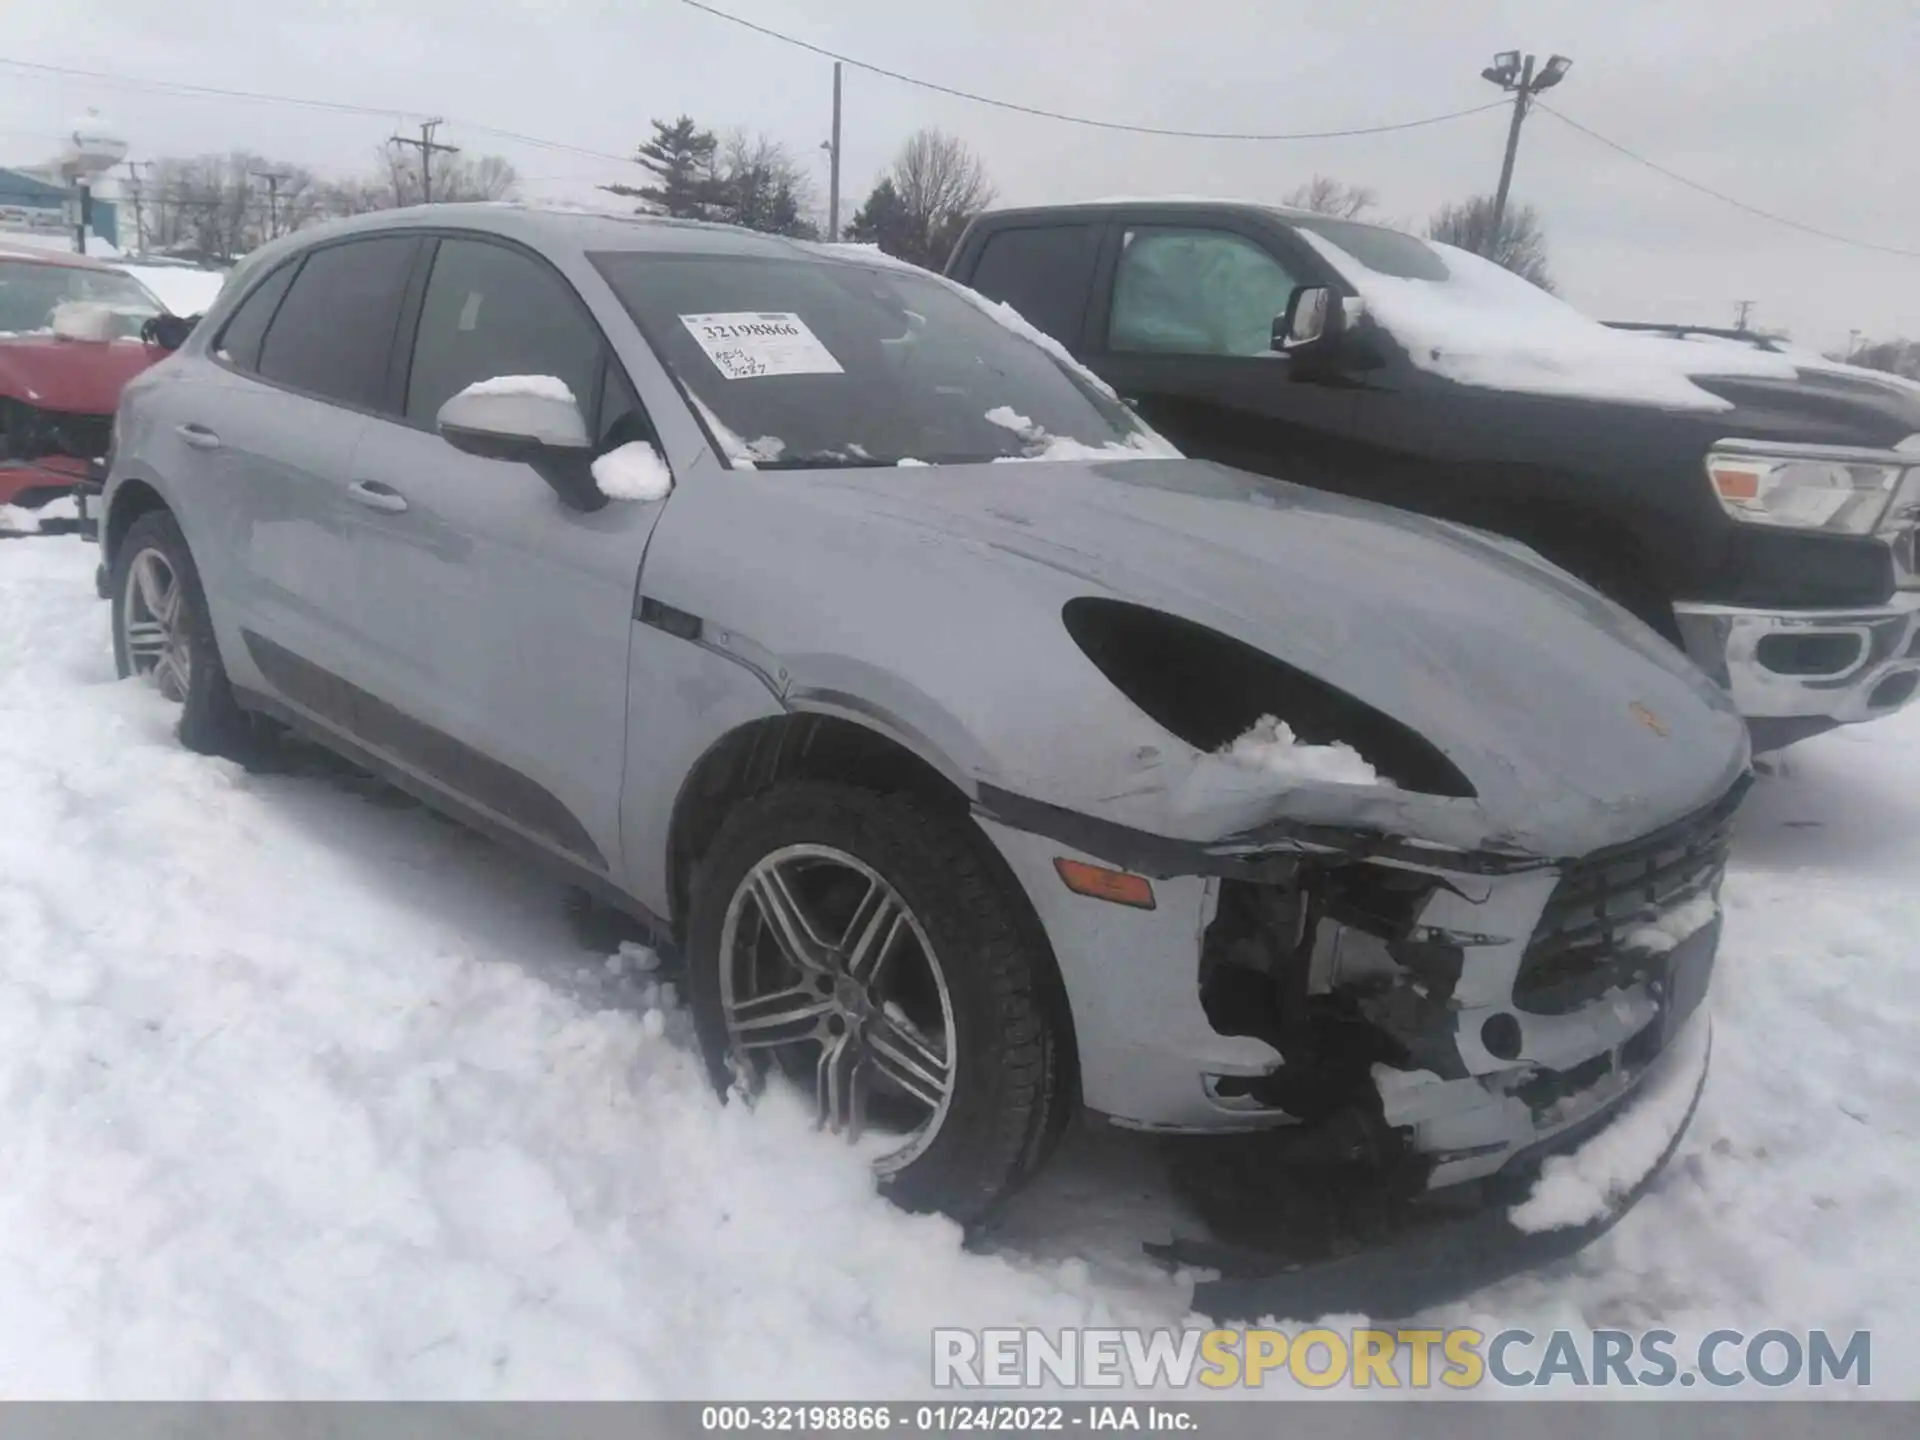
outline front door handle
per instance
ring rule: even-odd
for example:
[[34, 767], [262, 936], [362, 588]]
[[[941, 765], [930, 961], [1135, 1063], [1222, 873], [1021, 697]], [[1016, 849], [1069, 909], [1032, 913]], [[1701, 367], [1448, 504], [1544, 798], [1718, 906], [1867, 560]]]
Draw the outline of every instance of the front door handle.
[[392, 513], [405, 512], [408, 508], [408, 503], [404, 497], [390, 487], [375, 481], [359, 480], [348, 485], [348, 493], [357, 502], [370, 508]]
[[176, 427], [176, 432], [185, 443], [194, 449], [211, 450], [219, 448], [221, 444], [220, 437], [212, 430], [195, 422], [187, 422]]

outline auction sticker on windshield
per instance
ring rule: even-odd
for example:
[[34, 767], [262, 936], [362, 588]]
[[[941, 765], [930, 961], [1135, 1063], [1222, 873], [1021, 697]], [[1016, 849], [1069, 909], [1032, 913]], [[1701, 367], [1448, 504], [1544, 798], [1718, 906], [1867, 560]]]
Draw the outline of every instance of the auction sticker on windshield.
[[731, 380], [769, 376], [844, 373], [840, 364], [797, 314], [789, 312], [738, 312], [683, 315], [679, 317], [722, 375]]

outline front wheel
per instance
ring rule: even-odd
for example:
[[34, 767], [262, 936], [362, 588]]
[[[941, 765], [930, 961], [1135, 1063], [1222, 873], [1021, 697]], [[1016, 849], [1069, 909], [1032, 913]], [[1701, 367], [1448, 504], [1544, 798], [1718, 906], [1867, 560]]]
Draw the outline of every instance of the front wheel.
[[110, 586], [116, 666], [121, 677], [144, 679], [180, 709], [179, 738], [188, 748], [205, 753], [235, 755], [252, 736], [249, 718], [236, 703], [218, 651], [198, 571], [176, 519], [166, 510], [154, 510], [136, 518], [115, 553]]
[[742, 805], [730, 816], [696, 876], [689, 927], [689, 995], [703, 1048], [719, 1087], [791, 1084], [808, 1097], [820, 1128], [873, 1142], [875, 1176], [888, 1195], [908, 1209], [942, 1211], [966, 1223], [981, 1219], [1043, 1159], [1067, 1116], [1067, 1037], [1044, 935], [961, 819], [937, 813], [909, 799], [810, 781], [781, 786]]

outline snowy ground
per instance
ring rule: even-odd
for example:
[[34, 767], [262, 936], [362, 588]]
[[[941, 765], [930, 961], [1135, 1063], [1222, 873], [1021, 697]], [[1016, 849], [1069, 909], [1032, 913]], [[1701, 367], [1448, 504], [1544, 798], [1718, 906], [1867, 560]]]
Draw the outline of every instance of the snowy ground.
[[[811, 1131], [796, 1106], [721, 1107], [709, 1092], [670, 994], [569, 922], [560, 891], [448, 823], [333, 772], [257, 776], [180, 751], [158, 699], [113, 680], [91, 546], [63, 537], [0, 546], [0, 1396], [883, 1396], [925, 1391], [931, 1326], [1181, 1324], [1191, 1286], [1141, 1261], [1136, 1246], [1174, 1223], [1160, 1182], [1139, 1147], [1080, 1137], [1011, 1219], [996, 1254], [967, 1253], [950, 1224], [896, 1213], [872, 1195], [859, 1157]], [[1920, 1394], [1920, 1254], [1912, 1224], [1920, 1173], [1920, 714], [1808, 743], [1749, 802], [1729, 890], [1714, 1076], [1681, 1160], [1621, 1227], [1569, 1265], [1482, 1293], [1435, 1320], [1543, 1332], [1556, 1327], [1874, 1329], [1875, 1394]]]

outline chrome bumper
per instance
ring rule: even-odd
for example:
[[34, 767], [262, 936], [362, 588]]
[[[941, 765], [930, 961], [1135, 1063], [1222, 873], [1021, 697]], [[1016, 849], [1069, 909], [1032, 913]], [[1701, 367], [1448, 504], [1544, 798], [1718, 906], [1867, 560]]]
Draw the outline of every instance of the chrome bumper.
[[1920, 690], [1920, 592], [1902, 592], [1886, 605], [1845, 610], [1767, 611], [1683, 601], [1674, 607], [1688, 656], [1729, 692], [1738, 710], [1751, 720], [1825, 721], [1837, 724], [1871, 720], [1903, 708]]

